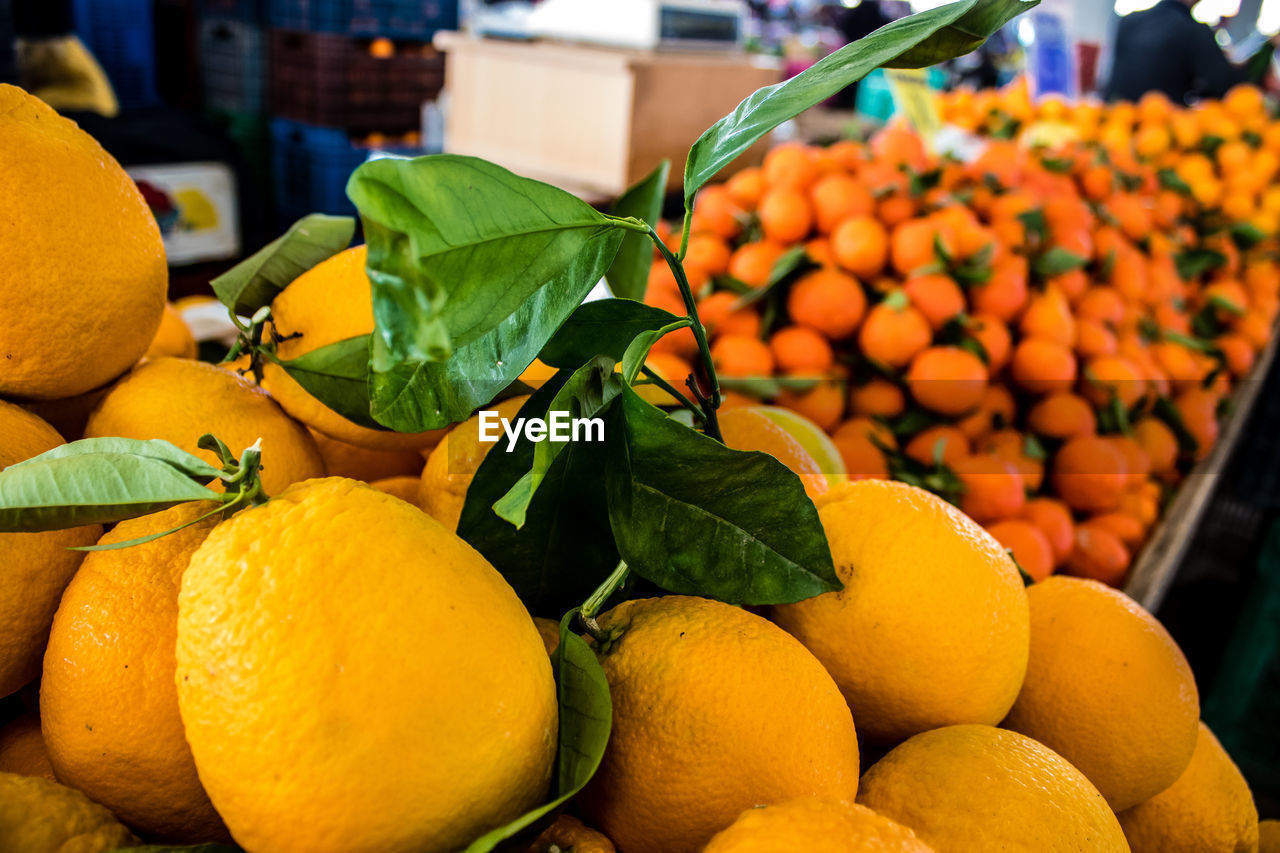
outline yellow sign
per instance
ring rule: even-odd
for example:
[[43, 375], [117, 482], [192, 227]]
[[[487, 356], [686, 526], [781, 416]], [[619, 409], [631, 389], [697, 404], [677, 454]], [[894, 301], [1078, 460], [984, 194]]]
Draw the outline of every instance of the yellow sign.
[[884, 72], [889, 82], [895, 103], [910, 125], [930, 145], [942, 124], [937, 105], [936, 92], [929, 87], [927, 69], [885, 69]]

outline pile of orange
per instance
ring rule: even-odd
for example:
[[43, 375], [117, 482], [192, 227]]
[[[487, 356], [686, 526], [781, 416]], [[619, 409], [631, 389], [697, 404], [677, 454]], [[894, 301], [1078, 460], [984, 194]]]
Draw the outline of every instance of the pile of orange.
[[[1157, 94], [1134, 104], [1032, 102], [1022, 84], [1000, 91], [949, 93], [940, 99], [944, 119], [983, 138], [985, 149], [969, 161], [932, 154], [913, 131], [893, 125], [866, 143], [845, 140], [829, 147], [778, 146], [763, 161], [698, 196], [685, 263], [731, 405], [759, 396], [801, 412], [830, 432], [853, 478], [895, 478], [921, 485], [955, 502], [1013, 552], [1023, 569], [1038, 580], [1058, 570], [1120, 586], [1173, 490], [1215, 443], [1234, 385], [1250, 373], [1271, 336], [1280, 301], [1280, 184], [1280, 123], [1270, 120], [1260, 91], [1242, 86], [1222, 100], [1183, 110]], [[647, 302], [682, 313], [677, 287], [665, 264], [655, 259], [646, 296]], [[694, 340], [688, 330], [660, 341], [657, 349], [692, 360]], [[800, 247], [809, 262], [785, 277], [792, 253]]]

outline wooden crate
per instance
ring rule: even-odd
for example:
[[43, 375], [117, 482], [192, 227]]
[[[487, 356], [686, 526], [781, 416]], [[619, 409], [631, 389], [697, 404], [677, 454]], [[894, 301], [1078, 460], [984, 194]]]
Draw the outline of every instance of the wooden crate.
[[[586, 193], [615, 196], [653, 170], [664, 157], [672, 161], [670, 189], [680, 186], [687, 149], [711, 125], [756, 89], [781, 80], [781, 68], [774, 60], [738, 54], [636, 51], [551, 42], [512, 42], [440, 32], [434, 44], [448, 54], [445, 85], [449, 100], [444, 144], [447, 152], [483, 157], [523, 175]], [[759, 162], [765, 148], [759, 144], [733, 164], [725, 173]]]

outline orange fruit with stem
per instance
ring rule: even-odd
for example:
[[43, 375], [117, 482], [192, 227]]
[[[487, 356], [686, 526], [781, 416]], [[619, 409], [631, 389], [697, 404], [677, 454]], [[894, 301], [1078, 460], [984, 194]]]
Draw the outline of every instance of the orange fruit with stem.
[[783, 187], [769, 190], [760, 201], [757, 213], [765, 238], [780, 243], [789, 244], [801, 241], [808, 235], [813, 225], [813, 212], [807, 196], [799, 190]]
[[1083, 398], [1068, 391], [1059, 391], [1044, 397], [1034, 404], [1027, 415], [1027, 425], [1035, 434], [1054, 439], [1066, 439], [1076, 436], [1096, 434], [1096, 417], [1090, 404]]
[[1006, 323], [1011, 323], [1019, 317], [1028, 301], [1028, 264], [1023, 256], [1010, 256], [994, 262], [990, 277], [984, 282], [979, 282], [970, 288], [969, 294], [973, 310], [978, 313], [992, 316]]
[[786, 247], [776, 242], [765, 240], [742, 244], [732, 254], [728, 269], [728, 274], [748, 285], [758, 288], [767, 284], [774, 266], [786, 251]]
[[916, 401], [926, 408], [944, 415], [957, 415], [970, 411], [979, 404], [988, 381], [988, 369], [977, 356], [967, 350], [958, 347], [940, 346], [925, 349], [913, 359], [906, 378], [908, 387]]
[[1099, 356], [1089, 360], [1083, 368], [1081, 387], [1083, 395], [1099, 408], [1117, 401], [1127, 409], [1137, 404], [1148, 392], [1146, 377], [1140, 368], [1128, 359], [1120, 356]]
[[875, 211], [875, 198], [864, 182], [848, 174], [833, 173], [823, 176], [810, 188], [810, 197], [815, 214], [815, 221], [818, 232], [822, 234], [832, 234], [840, 223], [853, 217], [870, 217]]
[[1036, 497], [1028, 500], [1021, 511], [1020, 516], [1035, 525], [1045, 536], [1051, 548], [1055, 567], [1062, 564], [1074, 546], [1074, 521], [1071, 511], [1066, 504], [1056, 498], [1044, 497]]
[[849, 406], [852, 413], [856, 415], [890, 418], [896, 417], [905, 411], [906, 403], [905, 394], [899, 386], [887, 380], [875, 378], [862, 385], [855, 386], [850, 389]]
[[794, 283], [787, 296], [787, 310], [792, 322], [817, 330], [830, 340], [838, 340], [848, 337], [857, 330], [866, 312], [866, 296], [857, 280], [843, 272], [832, 268], [822, 268], [806, 274]]
[[912, 303], [924, 316], [934, 330], [939, 330], [948, 322], [964, 312], [966, 305], [964, 293], [956, 282], [945, 274], [925, 274], [911, 277], [903, 285], [903, 289]]
[[885, 268], [889, 254], [889, 234], [880, 221], [870, 216], [856, 215], [841, 220], [832, 231], [830, 238], [832, 253], [839, 265], [862, 279], [873, 278]]
[[1053, 550], [1046, 535], [1033, 523], [1021, 518], [1007, 518], [987, 525], [986, 529], [1001, 545], [1011, 551], [1016, 562], [1034, 581], [1040, 581], [1051, 575], [1055, 567], [1055, 559]]
[[980, 314], [972, 317], [966, 325], [966, 334], [981, 345], [986, 357], [986, 362], [990, 373], [994, 374], [1003, 368], [1010, 359], [1012, 347], [1012, 336], [1007, 326], [995, 317]]
[[1068, 347], [1055, 341], [1033, 337], [1021, 339], [1014, 349], [1011, 362], [1011, 373], [1015, 383], [1024, 389], [1036, 394], [1045, 394], [1067, 390], [1074, 384], [1077, 373], [1077, 359]]
[[755, 338], [738, 335], [722, 335], [713, 342], [710, 348], [713, 363], [719, 374], [728, 377], [767, 377], [772, 375], [775, 363], [773, 355], [768, 345]]
[[1095, 436], [1076, 436], [1067, 441], [1058, 451], [1053, 460], [1051, 482], [1054, 491], [1067, 504], [1078, 511], [1091, 512], [1109, 511], [1117, 507], [1128, 478], [1124, 456], [1107, 439]]
[[814, 376], [823, 374], [831, 368], [834, 360], [834, 354], [826, 338], [811, 328], [804, 326], [791, 326], [780, 329], [770, 338], [769, 346], [773, 353], [775, 366], [785, 373], [792, 374]]
[[927, 348], [932, 340], [933, 332], [926, 318], [912, 306], [905, 292], [899, 289], [892, 292], [870, 310], [859, 332], [858, 341], [860, 350], [864, 356], [889, 367], [898, 368], [906, 366], [921, 352]]
[[1021, 511], [1026, 499], [1023, 479], [1015, 464], [991, 454], [968, 455], [950, 466], [961, 482], [963, 488], [960, 498], [960, 508], [967, 515], [980, 523], [1014, 517]]
[[909, 441], [904, 449], [905, 455], [923, 465], [932, 466], [940, 462], [951, 467], [971, 454], [971, 446], [968, 437], [955, 426], [943, 424], [927, 428], [918, 433]]

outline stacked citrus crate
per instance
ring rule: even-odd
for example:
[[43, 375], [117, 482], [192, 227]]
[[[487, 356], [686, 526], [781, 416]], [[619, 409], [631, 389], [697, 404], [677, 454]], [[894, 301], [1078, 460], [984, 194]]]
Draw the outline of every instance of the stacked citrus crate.
[[405, 155], [422, 152], [419, 132], [422, 103], [436, 98], [443, 84], [444, 59], [429, 43], [436, 30], [457, 27], [457, 0], [272, 0], [269, 9], [270, 90], [273, 180], [278, 219], [286, 224], [310, 212], [354, 213], [343, 188], [351, 171], [374, 152]]

